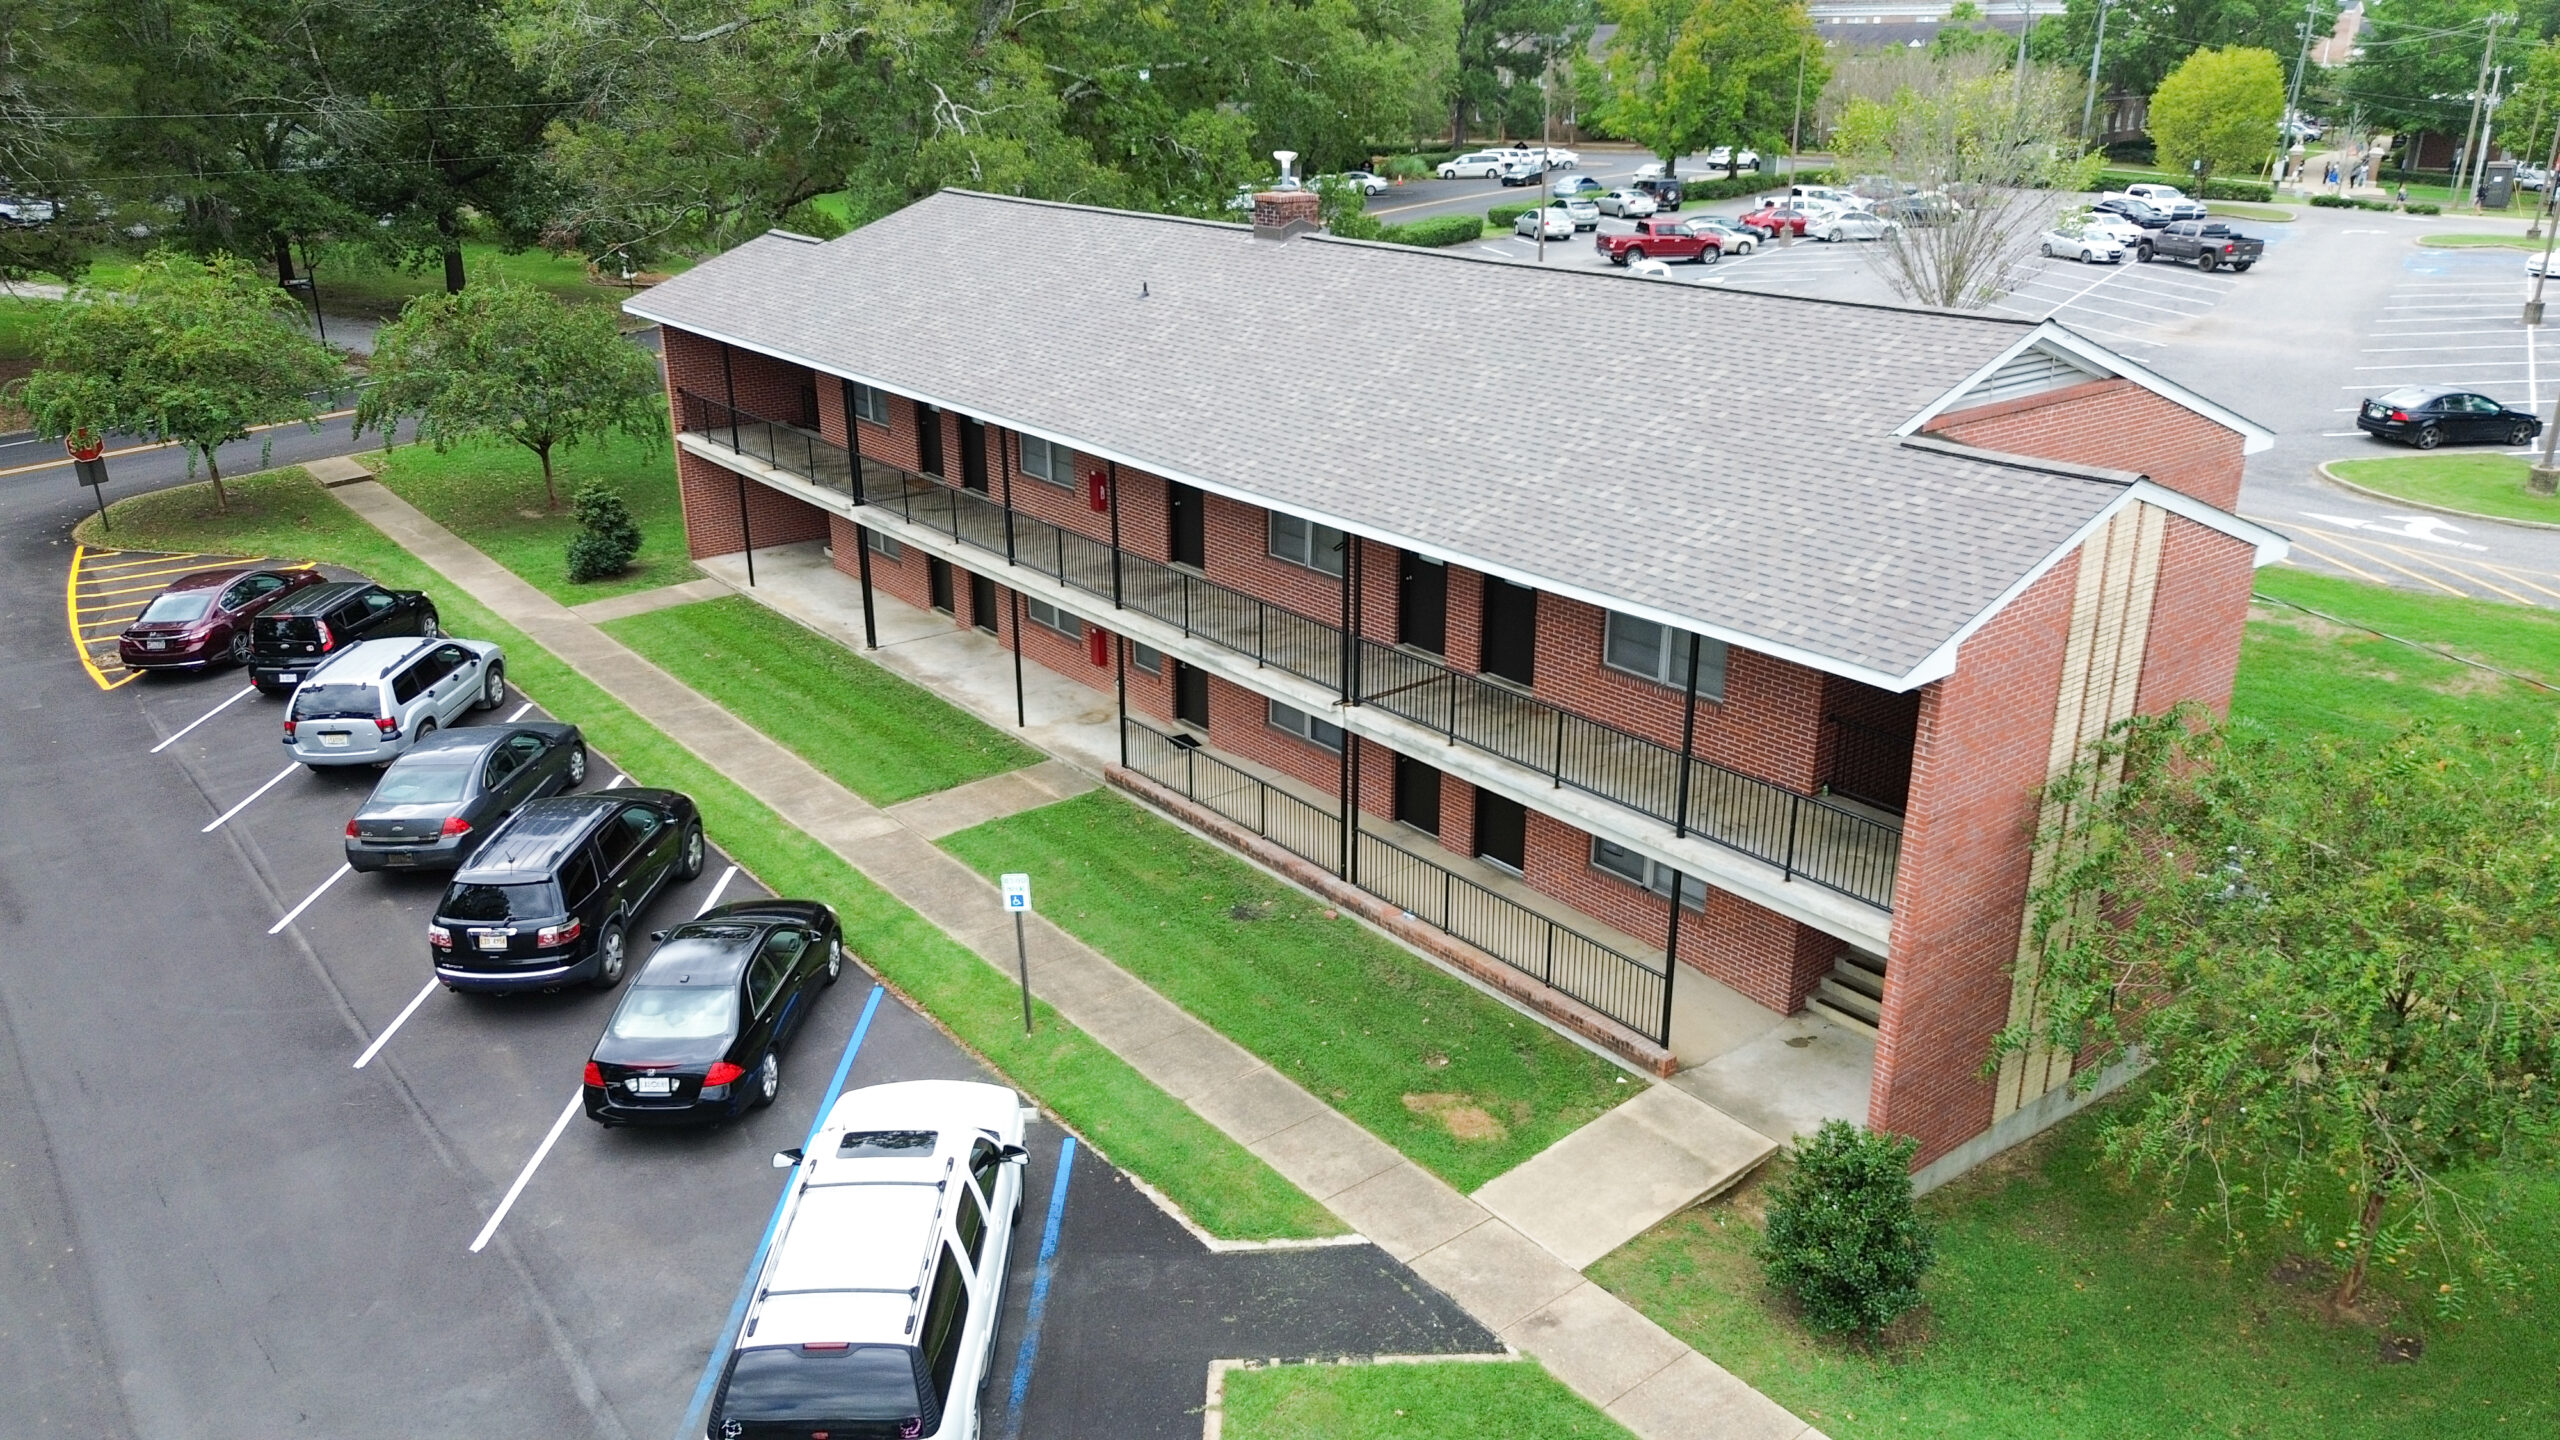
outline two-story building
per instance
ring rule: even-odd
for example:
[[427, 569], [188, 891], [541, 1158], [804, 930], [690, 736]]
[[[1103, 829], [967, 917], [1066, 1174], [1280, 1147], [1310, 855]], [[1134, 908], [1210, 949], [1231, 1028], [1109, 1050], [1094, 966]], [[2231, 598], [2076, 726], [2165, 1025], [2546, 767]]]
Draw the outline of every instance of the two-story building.
[[1506, 968], [1515, 995], [1664, 1072], [1688, 1063], [1671, 1024], [1682, 977], [1706, 976], [1776, 1017], [1815, 1007], [1874, 1036], [1867, 1123], [1920, 1138], [1924, 1179], [1949, 1175], [2067, 1110], [2069, 1056], [1986, 1066], [1992, 1036], [2035, 1003], [2022, 952], [2040, 786], [2113, 720], [2189, 700], [2228, 702], [2254, 567], [2282, 554], [2281, 538], [2234, 515], [2244, 456], [2272, 438], [2247, 420], [2055, 323], [1738, 292], [1339, 239], [1314, 231], [1312, 195], [1263, 195], [1250, 227], [947, 191], [829, 243], [771, 233], [628, 302], [661, 329], [690, 543], [697, 558], [822, 541], [851, 584], [989, 632], [1017, 656], [1115, 697], [1126, 780], [1389, 901]]

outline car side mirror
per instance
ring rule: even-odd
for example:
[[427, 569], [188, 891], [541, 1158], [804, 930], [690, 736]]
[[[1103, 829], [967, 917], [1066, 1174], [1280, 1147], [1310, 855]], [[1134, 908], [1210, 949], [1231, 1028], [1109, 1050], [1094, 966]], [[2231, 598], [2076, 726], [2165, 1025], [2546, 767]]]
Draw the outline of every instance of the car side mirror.
[[1027, 1161], [1028, 1151], [1024, 1146], [1008, 1144], [1002, 1147], [1000, 1151], [1001, 1159], [1006, 1163], [1023, 1163]]
[[804, 1159], [804, 1151], [798, 1147], [774, 1153], [771, 1158], [771, 1167], [777, 1169], [792, 1169]]

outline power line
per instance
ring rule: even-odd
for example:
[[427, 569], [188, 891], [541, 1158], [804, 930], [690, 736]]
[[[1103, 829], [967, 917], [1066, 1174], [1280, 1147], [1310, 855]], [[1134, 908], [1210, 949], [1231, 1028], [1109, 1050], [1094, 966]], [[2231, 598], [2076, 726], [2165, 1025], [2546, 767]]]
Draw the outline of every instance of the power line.
[[352, 113], [377, 114], [406, 114], [469, 111], [569, 108], [574, 102], [565, 100], [409, 106], [360, 105], [334, 108], [317, 104], [294, 109], [220, 112], [182, 112], [112, 115], [53, 115], [39, 117], [50, 123], [114, 123], [148, 121], [288, 118]]

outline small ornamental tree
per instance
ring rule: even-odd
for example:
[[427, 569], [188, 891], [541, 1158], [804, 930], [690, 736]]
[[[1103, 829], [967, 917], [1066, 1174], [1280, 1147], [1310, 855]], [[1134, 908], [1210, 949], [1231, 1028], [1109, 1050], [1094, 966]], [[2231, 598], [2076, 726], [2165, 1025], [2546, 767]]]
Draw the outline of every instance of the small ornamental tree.
[[1872, 1336], [1920, 1302], [1920, 1280], [1936, 1256], [1933, 1239], [1916, 1211], [1909, 1168], [1918, 1143], [1912, 1138], [1882, 1135], [1844, 1121], [1830, 1120], [1797, 1148], [1792, 1172], [1773, 1186], [1768, 1200], [1766, 1232], [1759, 1253], [1768, 1282], [1796, 1297], [1810, 1326], [1825, 1332]]
[[581, 487], [574, 496], [574, 514], [580, 528], [567, 547], [567, 571], [572, 582], [585, 583], [619, 575], [628, 569], [641, 544], [641, 533], [620, 494], [605, 484], [591, 483]]
[[2524, 1279], [2505, 1253], [2494, 1173], [2548, 1165], [2560, 1151], [2560, 1104], [2551, 1075], [2560, 1054], [2560, 770], [2552, 736], [2490, 735], [2420, 724], [2387, 741], [2297, 739], [2190, 710], [2127, 721], [2047, 791], [2046, 878], [2030, 895], [2039, 1019], [2002, 1035], [2001, 1054], [2043, 1047], [2082, 1057], [2079, 1084], [2126, 1057], [2149, 1062], [2140, 1090], [2102, 1124], [2103, 1152], [2126, 1172], [2242, 1243], [2255, 1234], [2336, 1262], [2335, 1307], [2353, 1305], [2375, 1272], [2418, 1279], [2444, 1311], [2460, 1310], [2472, 1288], [2511, 1289]]
[[2257, 170], [2279, 146], [2278, 127], [2283, 114], [2285, 89], [2283, 66], [2273, 52], [2255, 47], [2195, 51], [2162, 81], [2150, 100], [2148, 126], [2160, 164], [2174, 174]]
[[256, 427], [313, 419], [318, 409], [313, 397], [339, 380], [343, 367], [336, 357], [304, 331], [294, 299], [234, 256], [218, 255], [203, 264], [163, 251], [145, 257], [127, 287], [82, 289], [75, 303], [50, 307], [37, 342], [37, 366], [19, 392], [37, 430], [51, 438], [84, 429], [100, 435], [118, 431], [185, 445], [211, 478], [218, 509], [228, 509], [217, 460], [220, 445], [249, 436]]
[[650, 356], [620, 336], [608, 308], [573, 305], [491, 271], [459, 293], [423, 295], [409, 302], [398, 319], [379, 332], [370, 367], [374, 382], [359, 405], [355, 428], [390, 430], [402, 417], [417, 417], [417, 435], [441, 452], [467, 441], [500, 440], [530, 449], [541, 463], [548, 509], [559, 509], [553, 466], [554, 449], [596, 439], [616, 430], [650, 443], [663, 437], [658, 369]]

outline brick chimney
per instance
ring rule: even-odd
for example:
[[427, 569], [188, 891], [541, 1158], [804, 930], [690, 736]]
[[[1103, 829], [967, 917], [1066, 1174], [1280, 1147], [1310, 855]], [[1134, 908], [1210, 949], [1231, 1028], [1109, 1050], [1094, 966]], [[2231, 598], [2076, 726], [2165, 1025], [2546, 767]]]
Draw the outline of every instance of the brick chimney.
[[1279, 166], [1279, 183], [1274, 189], [1254, 194], [1252, 206], [1253, 233], [1258, 238], [1282, 240], [1319, 229], [1320, 197], [1315, 192], [1299, 188], [1291, 172], [1297, 153], [1283, 150], [1272, 152]]

